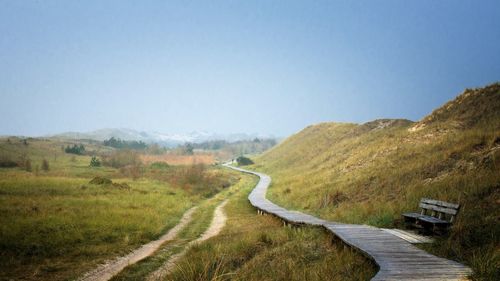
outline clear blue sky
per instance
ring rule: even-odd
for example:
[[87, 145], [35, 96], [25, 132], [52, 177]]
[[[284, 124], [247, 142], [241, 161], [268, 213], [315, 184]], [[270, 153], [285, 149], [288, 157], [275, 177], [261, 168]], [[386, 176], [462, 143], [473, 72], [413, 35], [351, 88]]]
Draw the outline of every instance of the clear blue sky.
[[286, 136], [310, 124], [326, 121], [363, 122], [378, 118], [404, 118], [418, 120], [468, 87], [476, 87], [500, 80], [500, 1], [244, 1], [36, 1], [0, 0], [0, 134], [40, 135], [68, 131], [84, 131], [102, 128], [121, 127], [170, 133], [200, 130], [218, 133], [253, 132]]

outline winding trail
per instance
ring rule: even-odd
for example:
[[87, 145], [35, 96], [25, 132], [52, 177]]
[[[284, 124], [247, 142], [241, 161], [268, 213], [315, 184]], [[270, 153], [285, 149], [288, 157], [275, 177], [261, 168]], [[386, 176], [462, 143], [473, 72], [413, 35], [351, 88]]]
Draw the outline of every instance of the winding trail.
[[149, 275], [146, 280], [150, 281], [157, 280], [163, 280], [175, 267], [179, 259], [183, 257], [189, 249], [191, 247], [196, 244], [200, 243], [219, 234], [221, 230], [222, 230], [226, 223], [227, 217], [223, 209], [227, 202], [227, 199], [216, 207], [213, 218], [209, 227], [199, 238], [188, 243], [188, 244], [181, 252], [176, 254], [169, 258], [160, 268]]
[[296, 211], [291, 211], [277, 205], [266, 199], [266, 193], [272, 179], [267, 175], [239, 168], [224, 164], [224, 166], [241, 172], [258, 176], [260, 180], [248, 197], [251, 204], [261, 212], [269, 213], [278, 217], [288, 223], [297, 225], [306, 224], [324, 227], [345, 243], [357, 249], [366, 256], [374, 261], [379, 266], [379, 272], [370, 280], [375, 281], [400, 281], [427, 281], [446, 280], [451, 281], [468, 280], [468, 276], [472, 273], [471, 269], [457, 262], [434, 256], [414, 246], [408, 242], [394, 235], [375, 227], [366, 225], [346, 224], [328, 221]]
[[192, 219], [192, 214], [198, 207], [192, 207], [184, 213], [179, 223], [158, 239], [143, 245], [139, 248], [130, 253], [125, 256], [114, 259], [85, 274], [82, 278], [78, 279], [81, 281], [105, 281], [109, 280], [129, 265], [133, 264], [151, 255], [164, 243], [174, 239], [177, 235]]

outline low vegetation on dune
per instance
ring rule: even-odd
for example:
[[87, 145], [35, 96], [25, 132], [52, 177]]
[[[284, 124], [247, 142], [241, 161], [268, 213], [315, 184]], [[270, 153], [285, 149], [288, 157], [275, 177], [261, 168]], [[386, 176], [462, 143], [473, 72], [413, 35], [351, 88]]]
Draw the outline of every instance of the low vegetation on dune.
[[483, 88], [470, 89], [420, 121], [415, 123], [407, 120], [378, 120], [364, 124], [324, 123], [308, 127], [256, 159], [255, 169], [264, 171], [272, 176], [273, 182], [268, 195], [270, 199], [288, 208], [301, 210], [330, 220], [351, 223], [363, 223], [386, 227], [401, 226], [401, 212], [417, 210], [420, 198], [425, 197], [461, 204], [461, 210], [448, 235], [437, 239], [436, 243], [425, 247], [433, 253], [464, 262], [473, 267], [475, 280], [500, 280], [500, 207], [500, 84], [494, 84]]
[[177, 166], [169, 165], [164, 162], [148, 165], [141, 161], [139, 150], [129, 149], [130, 142], [119, 142], [125, 148], [115, 148], [92, 141], [67, 141], [52, 139], [20, 138], [10, 137], [0, 139], [0, 241], [0, 280], [64, 280], [73, 279], [108, 259], [125, 254], [143, 244], [157, 238], [178, 222], [184, 211], [236, 183], [238, 179], [237, 174], [217, 167], [200, 164]]

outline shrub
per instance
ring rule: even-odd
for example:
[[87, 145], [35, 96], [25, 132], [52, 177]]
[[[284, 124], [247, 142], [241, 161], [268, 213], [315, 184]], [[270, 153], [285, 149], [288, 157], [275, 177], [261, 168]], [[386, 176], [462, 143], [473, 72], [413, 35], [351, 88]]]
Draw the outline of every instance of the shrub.
[[67, 153], [75, 154], [79, 155], [83, 155], [85, 152], [85, 148], [83, 144], [78, 145], [74, 144], [72, 147], [68, 146], [66, 147], [64, 151]]
[[47, 160], [45, 159], [42, 160], [42, 164], [41, 166], [42, 170], [46, 172], [49, 171], [50, 167], [49, 169], [49, 164]]
[[236, 159], [236, 160], [239, 166], [251, 165], [255, 163], [249, 158], [242, 156], [241, 156]]
[[164, 162], [155, 162], [150, 164], [150, 168], [155, 169], [162, 169], [160, 170], [167, 169], [169, 167], [168, 163]]
[[9, 158], [0, 158], [0, 167], [5, 168], [17, 167], [18, 165], [18, 163], [14, 161]]
[[32, 167], [31, 162], [29, 159], [27, 159], [24, 164], [24, 167], [27, 172], [31, 172], [32, 171]]
[[101, 166], [101, 162], [100, 161], [96, 156], [92, 156], [90, 163], [90, 167], [99, 167]]
[[88, 183], [98, 185], [103, 185], [112, 184], [112, 180], [104, 177], [98, 176], [96, 177], [95, 177]]

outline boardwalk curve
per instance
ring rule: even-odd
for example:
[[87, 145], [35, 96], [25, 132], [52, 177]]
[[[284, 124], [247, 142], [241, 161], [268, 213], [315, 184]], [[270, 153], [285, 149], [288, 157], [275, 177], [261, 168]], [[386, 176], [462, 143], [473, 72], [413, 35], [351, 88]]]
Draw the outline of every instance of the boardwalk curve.
[[248, 197], [251, 204], [260, 211], [274, 215], [291, 224], [306, 224], [324, 227], [344, 242], [360, 251], [378, 265], [380, 271], [370, 280], [375, 281], [403, 280], [408, 281], [447, 280], [451, 281], [462, 280], [468, 280], [468, 276], [472, 273], [471, 269], [457, 262], [434, 256], [418, 248], [406, 241], [390, 233], [375, 227], [365, 225], [345, 224], [327, 221], [296, 211], [291, 211], [281, 207], [266, 199], [266, 193], [272, 179], [267, 175], [239, 168], [224, 164], [228, 168], [258, 176], [260, 180]]

